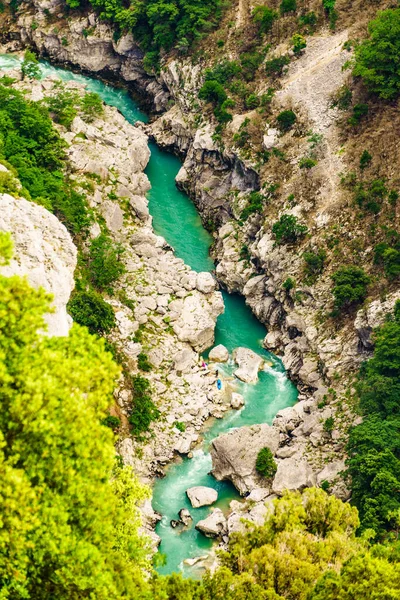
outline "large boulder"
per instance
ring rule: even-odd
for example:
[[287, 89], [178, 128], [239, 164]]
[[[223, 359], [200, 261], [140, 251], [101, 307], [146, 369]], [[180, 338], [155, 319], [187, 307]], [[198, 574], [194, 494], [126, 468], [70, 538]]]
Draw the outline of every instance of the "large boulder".
[[316, 483], [316, 475], [305, 457], [300, 454], [295, 454], [295, 455], [285, 459], [277, 460], [277, 471], [273, 481], [272, 488], [273, 494], [282, 495], [285, 490], [297, 490], [301, 491], [306, 488], [314, 486]]
[[211, 349], [209, 353], [209, 361], [212, 362], [221, 362], [219, 363], [227, 362], [229, 358], [229, 353], [227, 349], [224, 345], [220, 344]]
[[196, 526], [196, 529], [202, 532], [206, 537], [210, 537], [212, 538], [220, 536], [226, 532], [226, 519], [221, 510], [217, 508], [212, 511], [212, 512], [207, 518], [198, 522]]
[[194, 509], [195, 508], [211, 505], [218, 499], [218, 495], [217, 491], [211, 488], [204, 486], [198, 486], [187, 489], [186, 493]]
[[237, 378], [246, 383], [256, 383], [258, 379], [258, 373], [262, 368], [264, 364], [264, 361], [261, 357], [251, 350], [247, 348], [239, 347], [233, 351], [233, 358], [235, 362], [239, 367], [234, 373]]
[[211, 443], [212, 473], [217, 480], [231, 480], [242, 496], [263, 484], [260, 477], [256, 472], [255, 465], [258, 453], [262, 448], [268, 447], [274, 455], [279, 446], [280, 436], [278, 430], [266, 424], [236, 429], [220, 436]]
[[213, 344], [214, 338], [214, 333], [217, 317], [224, 311], [224, 306], [221, 294], [218, 292], [214, 292], [211, 302], [198, 292], [185, 298], [181, 306], [181, 310], [178, 318], [173, 323], [173, 329], [179, 340], [190, 343], [196, 351], [201, 352], [205, 350]]
[[197, 290], [204, 294], [208, 294], [213, 292], [216, 288], [216, 282], [211, 273], [207, 272], [201, 272], [197, 274], [196, 282], [196, 286]]
[[76, 266], [77, 252], [70, 235], [64, 225], [52, 214], [43, 207], [21, 198], [17, 199], [7, 194], [0, 194], [0, 231], [10, 232], [14, 245], [14, 257], [8, 266], [2, 267], [0, 271], [4, 276], [18, 275], [27, 277], [30, 284], [35, 288], [41, 287], [53, 295], [53, 304], [54, 312], [45, 316], [48, 327], [48, 334], [52, 336], [67, 336], [72, 320], [67, 313], [66, 306], [74, 286], [74, 271]]

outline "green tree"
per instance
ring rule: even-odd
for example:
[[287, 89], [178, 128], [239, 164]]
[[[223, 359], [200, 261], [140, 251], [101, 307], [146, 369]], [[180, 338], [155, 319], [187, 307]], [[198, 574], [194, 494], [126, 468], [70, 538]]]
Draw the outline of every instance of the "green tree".
[[296, 216], [288, 214], [283, 214], [280, 218], [272, 227], [272, 231], [275, 235], [277, 243], [280, 244], [294, 243], [306, 234], [308, 230], [307, 226], [299, 223]]
[[107, 302], [105, 302], [101, 295], [94, 291], [90, 290], [86, 291], [78, 291], [74, 293], [69, 302], [67, 307], [69, 313], [75, 322], [82, 326], [86, 326], [91, 334], [96, 334], [103, 335], [109, 333], [116, 323], [115, 316], [113, 309]]
[[269, 448], [265, 447], [266, 448], [261, 449], [257, 456], [256, 463], [256, 470], [259, 474], [268, 479], [272, 478], [275, 474], [277, 470], [277, 465], [275, 461], [272, 453]]
[[370, 282], [370, 277], [366, 274], [362, 268], [354, 266], [342, 266], [332, 276], [332, 278], [334, 285], [332, 292], [334, 296], [334, 304], [336, 309], [347, 309], [362, 302], [365, 298], [367, 294], [367, 287]]
[[21, 71], [24, 79], [26, 77], [31, 80], [36, 79], [40, 79], [41, 75], [39, 64], [39, 62], [36, 56], [32, 51], [26, 50], [25, 55], [24, 53], [24, 58], [21, 64]]
[[280, 113], [277, 118], [277, 123], [280, 130], [284, 132], [289, 131], [293, 126], [297, 119], [296, 115], [295, 114], [292, 110], [285, 110]]
[[283, 15], [287, 13], [294, 12], [297, 10], [297, 5], [296, 0], [282, 0], [280, 4], [280, 13]]
[[395, 99], [400, 93], [400, 7], [383, 11], [378, 14], [377, 18], [370, 22], [368, 28], [370, 36], [355, 49], [356, 62], [353, 72], [355, 76], [360, 76], [369, 89], [384, 99]]
[[102, 115], [104, 111], [103, 103], [101, 97], [97, 93], [93, 92], [86, 92], [82, 98], [80, 102], [80, 106], [82, 111], [84, 120], [90, 123], [97, 117]]
[[[139, 536], [140, 519], [137, 505], [148, 496], [148, 491], [139, 484], [129, 469], [115, 468], [113, 433], [100, 423], [106, 416], [119, 370], [104, 348], [104, 342], [93, 337], [77, 325], [72, 328], [68, 337], [48, 338], [37, 333], [44, 329], [43, 314], [50, 310], [50, 297], [42, 290], [33, 290], [23, 278], [0, 276], [0, 462], [1, 468], [0, 489], [1, 507], [0, 550], [0, 593], [3, 598], [47, 600], [51, 598], [74, 600], [92, 597], [98, 600], [118, 600], [122, 597], [139, 599], [146, 597], [148, 586], [143, 577], [141, 569], [148, 568], [146, 539]], [[1, 246], [6, 245], [1, 235]]]
[[125, 271], [125, 266], [121, 260], [124, 249], [120, 244], [114, 244], [111, 239], [106, 233], [102, 233], [92, 241], [89, 250], [89, 265], [90, 277], [93, 285], [101, 291], [105, 291], [112, 294], [112, 286]]
[[278, 13], [270, 8], [266, 6], [261, 5], [254, 8], [252, 15], [253, 20], [258, 26], [259, 32], [265, 34], [269, 32], [272, 28], [274, 22], [278, 17]]

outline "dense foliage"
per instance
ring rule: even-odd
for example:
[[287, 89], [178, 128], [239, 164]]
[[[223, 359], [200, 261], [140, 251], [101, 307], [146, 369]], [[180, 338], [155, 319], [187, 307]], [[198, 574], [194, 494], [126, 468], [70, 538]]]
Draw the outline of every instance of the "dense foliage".
[[348, 309], [360, 303], [366, 298], [367, 292], [367, 287], [370, 282], [370, 277], [366, 274], [362, 268], [354, 266], [342, 266], [332, 276], [332, 278], [334, 285], [332, 292], [334, 296], [334, 301], [335, 309]]
[[265, 447], [266, 448], [261, 449], [257, 456], [256, 463], [256, 471], [261, 475], [266, 478], [272, 478], [275, 474], [277, 470], [277, 466], [272, 453], [269, 448]]
[[132, 434], [139, 440], [145, 439], [144, 434], [149, 431], [149, 429], [151, 422], [159, 418], [160, 412], [152, 401], [151, 394], [151, 387], [148, 379], [139, 375], [135, 375], [130, 378], [133, 401], [132, 409], [129, 421], [132, 427]]
[[400, 343], [400, 302], [396, 306], [394, 317], [389, 320], [374, 333], [375, 348], [374, 356], [362, 369], [357, 389], [359, 397], [360, 408], [365, 417], [363, 423], [351, 429], [348, 447], [348, 472], [351, 477], [353, 502], [359, 510], [363, 528], [373, 528], [378, 535], [394, 526], [400, 515]]
[[282, 244], [294, 243], [306, 234], [308, 230], [307, 226], [299, 222], [296, 216], [289, 214], [283, 214], [278, 221], [273, 224], [272, 231], [275, 235], [277, 243]]
[[383, 98], [391, 100], [396, 98], [400, 93], [400, 79], [399, 75], [400, 65], [400, 7], [380, 12], [377, 18], [369, 23], [369, 31], [370, 37], [359, 45], [356, 49], [356, 63], [354, 69], [354, 74], [361, 77], [369, 89]]
[[[120, 33], [131, 31], [144, 50], [148, 53], [148, 66], [157, 64], [157, 57], [159, 49], [169, 50], [175, 45], [179, 48], [186, 49], [192, 41], [198, 39], [206, 32], [213, 28], [219, 21], [224, 4], [222, 0], [171, 0], [167, 2], [160, 0], [131, 0], [127, 2], [120, 0], [89, 0], [90, 4], [99, 12], [101, 18], [113, 22]], [[67, 0], [68, 7], [75, 8], [83, 5], [83, 0]]]
[[[124, 597], [141, 598], [146, 586], [140, 569], [147, 566], [145, 539], [138, 535], [139, 516], [136, 506], [148, 496], [129, 470], [115, 467], [113, 433], [99, 421], [106, 416], [118, 370], [111, 357], [104, 349], [104, 343], [77, 326], [73, 327], [68, 337], [50, 338], [38, 334], [44, 327], [43, 314], [49, 310], [50, 297], [42, 290], [33, 290], [24, 279], [15, 276], [8, 278], [0, 276], [0, 410], [1, 470], [0, 487], [1, 509], [0, 544], [0, 597], [16, 600], [28, 598], [77, 600], [84, 597], [108, 600]], [[9, 245], [2, 234], [0, 246], [9, 255]]]
[[91, 334], [103, 335], [109, 333], [116, 323], [114, 311], [110, 305], [103, 299], [101, 295], [93, 290], [76, 291], [71, 298], [67, 307], [69, 313], [75, 322], [83, 326], [86, 326]]

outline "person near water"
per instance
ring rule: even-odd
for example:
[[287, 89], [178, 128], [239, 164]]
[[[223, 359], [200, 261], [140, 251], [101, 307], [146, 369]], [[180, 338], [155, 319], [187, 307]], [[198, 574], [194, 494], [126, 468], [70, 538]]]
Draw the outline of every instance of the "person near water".
[[218, 378], [219, 372], [218, 368], [215, 372], [215, 373]]

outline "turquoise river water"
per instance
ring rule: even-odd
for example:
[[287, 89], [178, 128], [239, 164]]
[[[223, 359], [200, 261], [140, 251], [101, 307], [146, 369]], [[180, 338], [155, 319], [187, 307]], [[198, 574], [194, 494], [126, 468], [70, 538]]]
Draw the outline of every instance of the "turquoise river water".
[[[246, 384], [236, 381], [235, 386], [245, 399], [245, 407], [239, 411], [231, 411], [222, 419], [214, 421], [205, 433], [201, 446], [194, 451], [192, 459], [184, 459], [169, 466], [165, 478], [157, 480], [154, 487], [153, 507], [164, 516], [156, 528], [161, 538], [160, 552], [165, 556], [165, 562], [158, 570], [164, 574], [179, 570], [190, 576], [196, 575], [183, 562], [186, 558], [204, 555], [212, 547], [212, 542], [195, 529], [194, 525], [209, 513], [209, 507], [192, 509], [185, 492], [190, 486], [203, 485], [215, 488], [220, 493], [216, 505], [225, 510], [233, 498], [238, 498], [238, 494], [231, 484], [217, 481], [210, 475], [211, 461], [208, 449], [211, 440], [220, 434], [240, 426], [271, 422], [278, 411], [295, 403], [298, 392], [285, 375], [283, 367], [278, 359], [263, 349], [261, 343], [266, 333], [264, 326], [258, 322], [241, 297], [224, 293], [225, 313], [218, 318], [215, 344], [225, 344], [229, 351], [239, 346], [245, 346], [259, 353], [271, 362], [272, 366], [261, 372], [258, 383], [254, 385]], [[159, 150], [156, 145], [151, 144], [151, 158], [146, 171], [152, 186], [149, 196], [149, 207], [156, 233], [162, 235], [175, 250], [176, 255], [181, 258], [196, 271], [210, 271], [215, 267], [208, 253], [213, 238], [203, 227], [199, 216], [190, 198], [176, 188], [175, 179], [180, 167], [179, 158]], [[78, 81], [86, 84], [88, 90], [98, 93], [106, 104], [117, 107], [129, 123], [147, 121], [147, 117], [130, 97], [128, 92], [94, 79], [52, 66], [43, 61], [41, 68], [43, 75], [56, 75], [64, 81]], [[190, 509], [193, 519], [193, 527], [171, 529], [170, 519], [177, 519], [179, 510], [184, 507]], [[3, 54], [0, 58], [0, 68], [14, 68], [19, 62], [18, 57]], [[220, 365], [221, 376], [232, 376], [233, 364]]]

